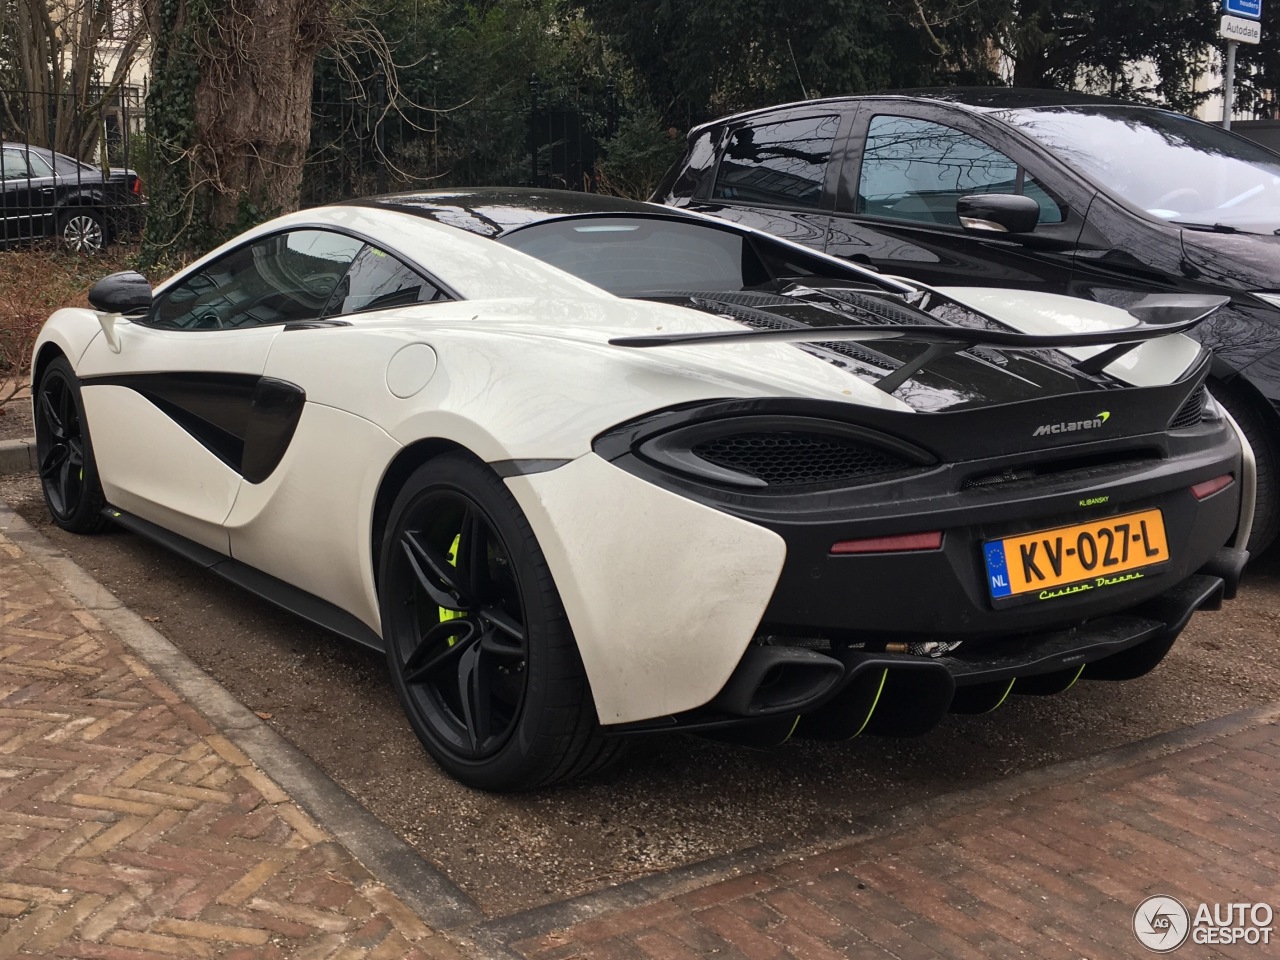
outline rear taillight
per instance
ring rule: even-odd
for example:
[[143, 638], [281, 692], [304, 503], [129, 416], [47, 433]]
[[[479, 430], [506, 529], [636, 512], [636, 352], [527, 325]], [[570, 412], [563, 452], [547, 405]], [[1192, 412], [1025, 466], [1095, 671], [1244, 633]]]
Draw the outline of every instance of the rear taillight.
[[1199, 483], [1190, 487], [1190, 491], [1197, 500], [1203, 500], [1221, 491], [1233, 483], [1233, 476], [1229, 473], [1216, 478]]
[[830, 553], [835, 555], [900, 552], [935, 550], [941, 548], [942, 531], [929, 532], [841, 541], [832, 545]]
[[141, 196], [142, 192], [142, 182], [140, 177], [135, 177], [133, 181], [131, 191], [134, 195]]

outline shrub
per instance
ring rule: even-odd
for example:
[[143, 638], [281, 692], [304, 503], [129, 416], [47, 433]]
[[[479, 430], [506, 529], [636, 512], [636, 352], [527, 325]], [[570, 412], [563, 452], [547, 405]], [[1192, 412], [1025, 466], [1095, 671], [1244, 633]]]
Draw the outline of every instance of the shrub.
[[100, 256], [82, 256], [51, 244], [0, 252], [0, 408], [4, 407], [25, 385], [29, 377], [33, 346], [44, 320], [58, 308], [66, 306], [88, 306], [87, 290], [98, 279], [112, 272], [128, 268], [128, 262], [134, 255], [133, 251], [117, 247]]
[[679, 131], [662, 125], [656, 113], [646, 110], [624, 119], [615, 135], [604, 143], [605, 158], [597, 163], [597, 172], [602, 192], [634, 199], [647, 200], [669, 167], [680, 157], [684, 147], [684, 137]]

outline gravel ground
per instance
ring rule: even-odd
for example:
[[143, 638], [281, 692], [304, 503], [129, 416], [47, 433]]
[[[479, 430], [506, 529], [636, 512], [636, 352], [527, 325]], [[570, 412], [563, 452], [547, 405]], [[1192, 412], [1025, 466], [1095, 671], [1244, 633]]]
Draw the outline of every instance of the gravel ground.
[[49, 523], [34, 478], [0, 478], [0, 497], [318, 763], [361, 802], [480, 902], [487, 914], [501, 915], [773, 840], [797, 844], [850, 828], [854, 818], [1065, 759], [1076, 758], [1241, 709], [1280, 700], [1280, 554], [1254, 564], [1240, 597], [1220, 613], [1199, 614], [1161, 667], [1148, 677], [1122, 685], [1084, 682], [1058, 698], [1017, 698], [989, 717], [950, 717], [928, 737], [903, 741], [868, 739], [839, 745], [797, 742], [769, 752], [735, 748], [683, 735], [639, 741], [620, 768], [594, 781], [523, 797], [495, 797], [463, 789], [438, 772], [404, 722], [380, 658], [310, 627], [131, 534], [117, 531], [86, 539], [67, 535]]

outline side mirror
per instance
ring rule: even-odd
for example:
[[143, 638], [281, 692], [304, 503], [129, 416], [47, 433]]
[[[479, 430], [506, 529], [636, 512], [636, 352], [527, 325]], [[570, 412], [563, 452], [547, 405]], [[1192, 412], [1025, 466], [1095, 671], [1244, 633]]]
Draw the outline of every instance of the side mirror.
[[124, 271], [112, 274], [96, 282], [88, 292], [88, 299], [93, 309], [110, 314], [137, 314], [150, 309], [152, 302], [152, 291], [148, 281], [142, 274], [132, 271]]
[[1036, 200], [1028, 196], [1003, 194], [981, 194], [961, 197], [957, 202], [956, 211], [962, 226], [969, 231], [995, 233], [1028, 233], [1033, 231], [1039, 222], [1040, 206]]

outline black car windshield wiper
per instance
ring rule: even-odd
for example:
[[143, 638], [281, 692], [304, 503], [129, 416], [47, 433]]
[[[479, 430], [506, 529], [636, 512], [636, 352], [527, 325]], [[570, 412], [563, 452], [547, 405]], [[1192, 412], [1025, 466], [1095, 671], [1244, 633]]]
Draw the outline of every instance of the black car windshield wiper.
[[1110, 348], [1075, 365], [1083, 372], [1094, 374], [1144, 342], [1189, 330], [1229, 301], [1229, 297], [1151, 295], [1129, 309], [1137, 321], [1130, 327], [1079, 333], [1034, 334], [940, 324], [936, 325], [850, 325], [772, 330], [731, 330], [622, 337], [609, 340], [612, 346], [635, 348], [732, 343], [753, 340], [791, 342], [852, 340], [857, 341], [896, 340], [925, 344], [925, 348], [913, 359], [876, 382], [877, 388], [891, 393], [934, 360], [977, 346], [988, 346], [1011, 350], [1030, 350], [1098, 346]]
[[1209, 232], [1232, 234], [1242, 232], [1236, 227], [1228, 224], [1220, 223], [1207, 224], [1194, 222], [1171, 220], [1171, 223], [1191, 229]]

